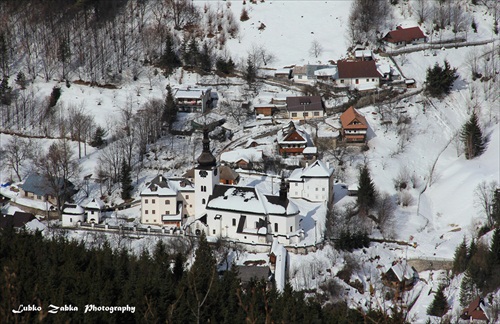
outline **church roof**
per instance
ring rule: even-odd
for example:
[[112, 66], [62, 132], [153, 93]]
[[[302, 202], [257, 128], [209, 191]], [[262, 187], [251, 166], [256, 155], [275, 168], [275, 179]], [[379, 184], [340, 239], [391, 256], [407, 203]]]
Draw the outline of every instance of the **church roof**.
[[197, 160], [198, 162], [198, 168], [208, 168], [216, 166], [216, 159], [213, 155], [210, 150], [210, 141], [208, 135], [208, 130], [206, 127], [203, 131], [203, 150]]
[[265, 215], [270, 214], [287, 216], [290, 215], [295, 215], [299, 213], [299, 210], [295, 204], [287, 199], [282, 199], [278, 196], [265, 195], [257, 189], [253, 187], [249, 187], [225, 185], [216, 185], [211, 196], [207, 204], [207, 209], [216, 209]]

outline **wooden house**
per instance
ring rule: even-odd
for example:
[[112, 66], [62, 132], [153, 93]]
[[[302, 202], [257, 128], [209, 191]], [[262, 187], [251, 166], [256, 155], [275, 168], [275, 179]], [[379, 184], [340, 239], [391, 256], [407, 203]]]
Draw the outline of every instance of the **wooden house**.
[[364, 116], [358, 113], [356, 109], [352, 106], [346, 110], [340, 117], [342, 128], [342, 141], [350, 143], [362, 143], [366, 141], [366, 137], [368, 126], [367, 122]]
[[404, 261], [394, 261], [390, 267], [382, 274], [382, 280], [386, 285], [395, 287], [402, 291], [413, 289], [412, 288], [419, 278], [418, 273], [414, 268], [410, 266]]
[[306, 133], [296, 128], [294, 123], [290, 122], [287, 126], [278, 132], [277, 136], [278, 150], [280, 155], [292, 156], [302, 154], [304, 149], [307, 147], [308, 142]]
[[478, 296], [477, 298], [472, 301], [469, 305], [463, 312], [461, 316], [462, 319], [467, 320], [474, 323], [488, 323], [489, 319], [486, 311], [487, 307], [484, 299]]

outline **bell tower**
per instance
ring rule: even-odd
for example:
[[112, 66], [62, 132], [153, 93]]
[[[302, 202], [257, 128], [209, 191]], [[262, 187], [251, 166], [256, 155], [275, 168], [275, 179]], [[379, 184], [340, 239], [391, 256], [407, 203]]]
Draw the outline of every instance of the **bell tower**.
[[210, 150], [210, 141], [208, 135], [208, 129], [204, 127], [203, 134], [203, 150], [197, 160], [198, 164], [195, 169], [194, 179], [195, 183], [195, 216], [198, 217], [204, 212], [210, 195], [212, 194], [214, 186], [219, 183], [220, 176], [216, 160]]

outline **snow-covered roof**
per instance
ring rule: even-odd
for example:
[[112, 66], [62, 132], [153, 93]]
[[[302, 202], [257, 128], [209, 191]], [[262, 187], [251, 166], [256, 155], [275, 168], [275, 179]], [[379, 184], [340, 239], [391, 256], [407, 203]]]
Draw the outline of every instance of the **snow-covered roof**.
[[292, 69], [290, 68], [286, 68], [288, 69], [279, 69], [275, 70], [274, 74], [275, 73], [276, 74], [290, 74], [290, 73]]
[[310, 165], [309, 165], [304, 168], [298, 168], [293, 171], [289, 178], [289, 181], [302, 181], [303, 178], [322, 178], [329, 177], [334, 173], [334, 168], [329, 166], [329, 164], [324, 164], [321, 160], [317, 160]]
[[230, 163], [239, 162], [237, 161], [243, 160], [247, 162], [262, 162], [263, 158], [262, 150], [260, 150], [253, 148], [248, 148], [246, 149], [238, 149], [222, 153], [220, 159], [225, 162]]
[[318, 76], [330, 76], [334, 78], [338, 78], [338, 70], [336, 66], [334, 67], [321, 69], [314, 71], [314, 75], [317, 77]]
[[317, 152], [317, 147], [308, 147], [304, 148], [304, 149], [302, 153], [305, 154], [316, 154]]
[[414, 269], [405, 262], [397, 262], [397, 263], [390, 267], [387, 271], [392, 270], [398, 279], [400, 281], [412, 279], [414, 276]]
[[382, 74], [389, 74], [391, 72], [391, 68], [389, 64], [379, 64], [377, 67], [378, 71]]
[[202, 98], [205, 94], [206, 92], [211, 90], [211, 88], [188, 88], [190, 87], [183, 89], [182, 88], [178, 89], [177, 90], [174, 95], [175, 98], [180, 99], [198, 99]]
[[371, 50], [356, 50], [355, 52], [355, 56], [356, 58], [371, 57], [373, 56], [373, 54]]
[[64, 206], [63, 209], [62, 213], [65, 214], [77, 215], [81, 215], [85, 213], [84, 209], [79, 205], [75, 204], [68, 204]]
[[105, 205], [103, 201], [98, 198], [93, 198], [93, 199], [83, 206], [86, 210], [87, 209], [101, 210], [105, 208]]
[[279, 196], [264, 195], [256, 188], [250, 187], [223, 185], [216, 185], [207, 205], [207, 209], [217, 209], [265, 215], [269, 214], [282, 215], [295, 215], [300, 211], [295, 204], [287, 199], [282, 200]]
[[171, 188], [168, 183], [166, 178], [162, 175], [157, 175], [150, 183], [146, 184], [146, 188], [141, 192], [141, 196], [175, 196], [177, 195], [177, 191]]
[[276, 289], [279, 291], [283, 291], [285, 287], [286, 281], [286, 267], [287, 251], [284, 246], [284, 245], [279, 243], [276, 237], [273, 241], [271, 248], [271, 254], [274, 254], [276, 258], [275, 271], [275, 277]]
[[[295, 126], [294, 122], [290, 122], [289, 124], [280, 130], [277, 134], [277, 140], [278, 144], [308, 144], [308, 135], [305, 131], [300, 128]], [[298, 136], [294, 135], [295, 131]]]
[[168, 177], [167, 182], [169, 186], [173, 190], [182, 192], [187, 191], [194, 191], [195, 189], [194, 184], [190, 181], [184, 178], [169, 178]]

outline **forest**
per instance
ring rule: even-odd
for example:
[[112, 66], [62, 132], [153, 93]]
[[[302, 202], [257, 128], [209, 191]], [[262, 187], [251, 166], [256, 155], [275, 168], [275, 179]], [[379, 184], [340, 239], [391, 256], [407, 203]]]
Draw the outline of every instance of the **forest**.
[[[168, 255], [164, 241], [159, 240], [151, 253], [144, 249], [140, 255], [131, 254], [124, 249], [112, 249], [109, 243], [105, 242], [100, 246], [88, 248], [80, 241], [69, 240], [60, 235], [47, 239], [40, 233], [16, 232], [12, 229], [0, 230], [0, 265], [3, 270], [0, 276], [1, 295], [7, 297], [0, 300], [0, 318], [7, 323], [17, 322], [22, 323], [44, 322], [65, 323], [69, 321], [94, 323], [98, 322], [115, 323], [147, 322], [188, 323], [336, 323], [404, 323], [401, 312], [396, 311], [392, 317], [380, 310], [363, 311], [349, 308], [342, 302], [321, 305], [316, 295], [293, 291], [289, 284], [282, 293], [266, 287], [266, 282], [252, 281], [242, 285], [235, 266], [230, 271], [218, 272], [212, 249], [203, 236], [198, 240], [194, 261], [188, 268], [185, 255], [180, 254]], [[135, 306], [135, 312], [83, 312], [86, 304], [101, 306]], [[78, 312], [60, 312], [53, 314], [48, 312], [50, 303], [58, 306], [71, 305], [78, 308]], [[17, 310], [19, 305], [42, 307], [40, 312], [25, 312], [15, 315], [12, 310]]]

